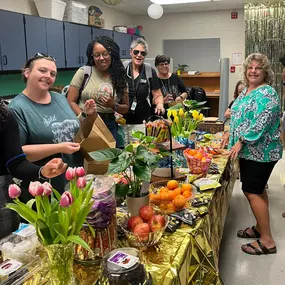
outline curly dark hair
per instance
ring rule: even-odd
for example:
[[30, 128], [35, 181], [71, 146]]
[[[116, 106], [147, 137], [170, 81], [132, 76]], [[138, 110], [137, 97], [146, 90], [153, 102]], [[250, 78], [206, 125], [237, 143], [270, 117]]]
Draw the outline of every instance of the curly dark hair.
[[95, 44], [98, 43], [104, 46], [105, 49], [110, 53], [111, 57], [111, 63], [108, 71], [111, 77], [112, 83], [118, 97], [120, 99], [122, 98], [124, 94], [127, 87], [126, 74], [126, 72], [120, 57], [120, 49], [118, 45], [110, 38], [105, 36], [100, 36], [90, 42], [88, 45], [86, 53], [88, 59], [87, 64], [87, 65], [92, 66], [94, 66], [93, 53], [93, 49]]
[[8, 110], [4, 101], [5, 100], [2, 100], [1, 96], [0, 99], [0, 131], [2, 127], [2, 125], [5, 121], [7, 117], [8, 114]]

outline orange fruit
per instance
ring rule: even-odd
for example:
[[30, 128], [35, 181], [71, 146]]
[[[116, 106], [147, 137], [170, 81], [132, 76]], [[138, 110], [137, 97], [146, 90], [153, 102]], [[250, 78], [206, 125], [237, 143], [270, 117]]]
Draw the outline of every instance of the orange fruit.
[[173, 202], [175, 206], [177, 209], [181, 209], [185, 206], [186, 202], [187, 202], [185, 197], [182, 195], [177, 195]]
[[196, 155], [197, 151], [194, 149], [189, 149], [188, 152], [189, 155], [194, 156]]
[[189, 191], [185, 191], [181, 194], [186, 198], [190, 198], [192, 195], [193, 194]]
[[170, 200], [174, 200], [177, 194], [173, 191], [170, 190], [168, 194], [170, 199]]
[[169, 191], [169, 189], [165, 187], [161, 187], [160, 190], [160, 194], [161, 194], [165, 193]]
[[197, 153], [195, 156], [198, 160], [202, 160], [203, 156], [202, 153], [198, 152]]
[[172, 190], [178, 187], [179, 185], [177, 181], [175, 180], [169, 180], [167, 183], [167, 188], [170, 190]]
[[159, 205], [161, 201], [161, 196], [162, 195], [158, 194], [151, 193], [150, 196], [150, 202], [156, 205]]
[[192, 191], [192, 187], [191, 184], [187, 183], [183, 183], [185, 184], [182, 184], [181, 189], [182, 187], [182, 192], [187, 191]]
[[166, 213], [169, 214], [176, 212], [175, 211], [175, 207], [173, 203], [169, 203], [168, 202], [167, 207]]
[[178, 187], [174, 189], [173, 192], [175, 192], [176, 196], [180, 194], [182, 193], [180, 192], [182, 192], [180, 187]]
[[164, 211], [166, 211], [168, 208], [168, 203], [163, 202], [163, 203], [160, 204], [160, 209]]

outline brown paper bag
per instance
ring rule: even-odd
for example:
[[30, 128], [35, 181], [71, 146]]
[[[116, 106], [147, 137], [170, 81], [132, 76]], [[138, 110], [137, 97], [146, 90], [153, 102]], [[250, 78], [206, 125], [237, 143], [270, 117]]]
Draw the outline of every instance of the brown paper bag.
[[104, 174], [107, 172], [109, 163], [108, 161], [102, 162], [98, 162], [93, 160], [88, 154], [90, 152], [103, 149], [110, 148], [115, 148], [116, 142], [114, 138], [106, 125], [99, 115], [98, 116], [94, 123], [91, 131], [88, 137], [84, 138], [82, 127], [78, 132], [75, 137], [74, 141], [81, 144], [80, 150], [84, 156], [85, 160], [84, 161], [84, 165], [85, 171], [89, 174]]

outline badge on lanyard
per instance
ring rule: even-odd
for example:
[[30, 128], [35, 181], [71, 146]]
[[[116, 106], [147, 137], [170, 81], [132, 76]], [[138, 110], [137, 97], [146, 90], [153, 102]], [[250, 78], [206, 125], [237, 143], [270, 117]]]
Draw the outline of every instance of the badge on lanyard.
[[130, 109], [133, 111], [135, 111], [137, 104], [136, 100], [135, 102], [134, 100], [133, 102]]

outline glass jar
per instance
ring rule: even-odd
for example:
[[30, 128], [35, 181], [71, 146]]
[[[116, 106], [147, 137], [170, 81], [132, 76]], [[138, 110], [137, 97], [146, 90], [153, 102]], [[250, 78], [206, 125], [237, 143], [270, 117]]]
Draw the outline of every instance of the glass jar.
[[[147, 285], [152, 284], [152, 281], [150, 275], [148, 275], [143, 264], [141, 262], [139, 252], [136, 248], [121, 248], [112, 251], [108, 255], [104, 257], [101, 263], [102, 274], [99, 284], [120, 285], [131, 285], [135, 284], [140, 285]], [[107, 260], [118, 252], [122, 252], [139, 258], [137, 262], [130, 268], [126, 268], [115, 264]]]
[[[117, 247], [117, 229], [116, 210], [115, 187], [114, 181], [111, 177], [98, 175], [97, 176], [90, 174], [92, 175], [87, 175], [87, 182], [94, 178], [92, 183], [94, 203], [89, 214], [86, 219], [89, 224], [84, 224], [80, 232], [81, 238], [88, 244], [92, 251], [92, 254], [79, 245], [75, 245], [75, 260], [76, 260], [82, 263], [99, 264], [102, 258], [111, 251]], [[95, 233], [95, 238], [92, 234], [90, 228], [91, 226]]]

